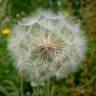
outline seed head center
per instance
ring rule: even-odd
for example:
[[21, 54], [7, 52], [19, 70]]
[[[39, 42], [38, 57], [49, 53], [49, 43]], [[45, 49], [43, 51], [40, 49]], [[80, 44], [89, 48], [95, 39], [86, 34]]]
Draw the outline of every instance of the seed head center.
[[39, 46], [40, 50], [40, 52], [43, 53], [41, 54], [45, 56], [48, 55], [52, 54], [52, 52], [54, 52], [56, 48], [56, 46], [54, 40], [53, 41], [49, 35], [48, 36], [46, 39], [45, 37], [42, 43], [41, 41], [41, 46]]

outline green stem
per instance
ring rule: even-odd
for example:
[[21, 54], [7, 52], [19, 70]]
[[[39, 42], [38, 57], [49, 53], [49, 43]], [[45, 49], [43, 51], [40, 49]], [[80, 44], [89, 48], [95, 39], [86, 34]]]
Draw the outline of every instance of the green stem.
[[19, 72], [20, 84], [20, 96], [24, 96], [23, 93], [23, 76], [22, 72]]
[[48, 77], [47, 84], [47, 96], [50, 96], [50, 79]]

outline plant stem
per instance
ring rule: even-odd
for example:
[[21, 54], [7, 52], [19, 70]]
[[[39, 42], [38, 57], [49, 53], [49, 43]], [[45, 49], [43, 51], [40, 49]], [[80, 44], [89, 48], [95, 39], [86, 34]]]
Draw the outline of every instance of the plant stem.
[[24, 96], [23, 93], [23, 75], [21, 71], [19, 71], [20, 84], [20, 96]]
[[47, 96], [50, 96], [50, 80], [48, 76], [47, 85]]

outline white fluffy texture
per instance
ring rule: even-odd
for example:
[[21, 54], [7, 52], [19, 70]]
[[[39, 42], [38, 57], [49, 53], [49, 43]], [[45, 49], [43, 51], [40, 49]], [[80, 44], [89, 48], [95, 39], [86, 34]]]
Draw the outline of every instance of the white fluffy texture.
[[81, 35], [80, 30], [79, 24], [75, 24], [70, 18], [68, 15], [64, 16], [61, 14], [58, 15], [50, 12], [40, 12], [32, 18], [29, 18], [25, 19], [16, 26], [14, 27], [13, 32], [10, 37], [9, 40], [9, 49], [16, 60], [16, 67], [20, 70], [22, 70], [27, 78], [31, 81], [33, 85], [39, 83], [41, 84], [43, 82], [48, 78], [50, 77], [63, 78], [67, 76], [70, 72], [74, 72], [78, 67], [78, 66], [83, 59], [84, 59], [85, 51], [86, 44], [84, 36]]

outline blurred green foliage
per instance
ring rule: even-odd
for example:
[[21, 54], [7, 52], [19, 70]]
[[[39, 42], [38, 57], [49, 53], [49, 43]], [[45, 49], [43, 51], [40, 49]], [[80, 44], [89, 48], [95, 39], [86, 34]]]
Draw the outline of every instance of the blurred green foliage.
[[[66, 8], [68, 0], [1, 0], [1, 5], [0, 3], [1, 7], [0, 6], [1, 10], [4, 10], [3, 13], [4, 11], [3, 16], [5, 15], [9, 15], [10, 17], [10, 15], [14, 17], [15, 16], [17, 15], [15, 14], [21, 14], [19, 15], [28, 14], [33, 11], [39, 8], [48, 9], [50, 9], [56, 11], [63, 8], [63, 9]], [[4, 6], [5, 5], [7, 6]]]

